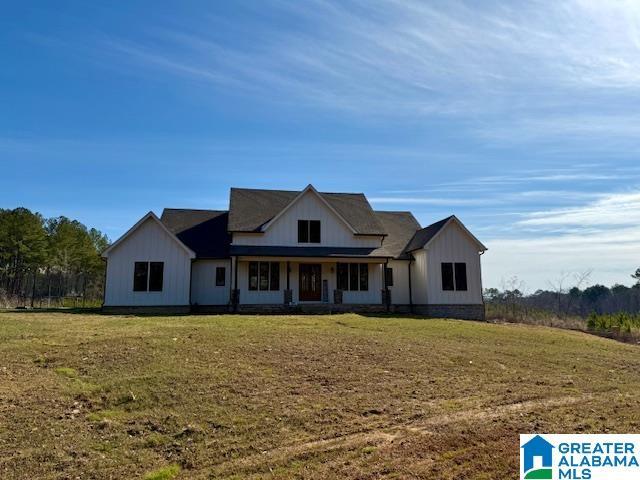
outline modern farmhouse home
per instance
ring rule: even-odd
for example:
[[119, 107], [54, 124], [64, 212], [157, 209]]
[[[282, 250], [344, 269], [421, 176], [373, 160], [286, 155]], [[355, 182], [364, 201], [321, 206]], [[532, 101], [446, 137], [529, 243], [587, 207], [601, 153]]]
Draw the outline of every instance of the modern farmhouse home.
[[231, 188], [229, 211], [165, 209], [160, 219], [150, 211], [103, 253], [107, 266], [104, 309], [111, 312], [139, 310], [147, 311], [328, 312], [354, 311], [375, 312], [410, 312], [431, 316], [476, 319], [484, 319], [480, 257], [487, 249], [454, 215], [422, 228], [410, 212], [374, 211], [363, 193], [323, 193], [310, 185], [301, 191]]

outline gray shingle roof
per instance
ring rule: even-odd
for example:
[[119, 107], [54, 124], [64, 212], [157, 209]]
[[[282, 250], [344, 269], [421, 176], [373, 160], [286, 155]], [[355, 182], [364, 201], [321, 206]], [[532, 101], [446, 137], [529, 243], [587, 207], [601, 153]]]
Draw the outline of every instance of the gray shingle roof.
[[197, 258], [228, 258], [231, 236], [227, 231], [228, 211], [201, 210], [187, 209], [164, 209], [161, 218], [164, 225], [173, 233], [188, 247], [195, 252]]
[[453, 216], [450, 216], [417, 231], [404, 251], [408, 253], [423, 247], [438, 233]]
[[410, 257], [405, 252], [405, 248], [417, 231], [421, 228], [420, 225], [411, 212], [375, 211], [375, 214], [381, 222], [388, 235], [384, 240], [381, 248], [375, 251], [375, 255], [387, 256], [402, 259], [407, 259]]
[[[236, 232], [259, 232], [261, 227], [273, 218], [299, 195], [300, 191], [271, 190], [232, 188], [230, 194], [229, 231]], [[363, 193], [318, 193], [341, 215], [357, 234], [372, 235], [385, 235], [385, 230]]]
[[[184, 209], [164, 209], [161, 218], [163, 224], [200, 258], [227, 258], [231, 255], [248, 255], [261, 249], [266, 249], [262, 254], [288, 256], [325, 256], [388, 257], [407, 260], [411, 251], [424, 247], [444, 226], [453, 217], [448, 217], [421, 229], [419, 223], [410, 212], [373, 211], [363, 194], [320, 193], [359, 233], [375, 231], [377, 235], [386, 235], [381, 247], [373, 249], [360, 248], [308, 247], [296, 247], [299, 251], [276, 246], [260, 247], [232, 247], [230, 231], [255, 231], [289, 204], [300, 193], [295, 191], [240, 189], [231, 189], [231, 204], [237, 206], [235, 210], [227, 211]], [[235, 211], [235, 224], [232, 224], [232, 215]]]

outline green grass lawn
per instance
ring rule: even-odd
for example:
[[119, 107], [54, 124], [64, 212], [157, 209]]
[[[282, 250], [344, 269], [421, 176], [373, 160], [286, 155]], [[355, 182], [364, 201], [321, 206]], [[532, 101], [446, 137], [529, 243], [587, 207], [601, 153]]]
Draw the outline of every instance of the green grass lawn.
[[518, 478], [518, 433], [640, 433], [640, 348], [585, 334], [534, 326], [485, 324], [475, 322], [338, 315], [334, 316], [193, 316], [139, 317], [50, 313], [0, 313], [0, 479], [52, 479], [367, 478], [481, 479]]

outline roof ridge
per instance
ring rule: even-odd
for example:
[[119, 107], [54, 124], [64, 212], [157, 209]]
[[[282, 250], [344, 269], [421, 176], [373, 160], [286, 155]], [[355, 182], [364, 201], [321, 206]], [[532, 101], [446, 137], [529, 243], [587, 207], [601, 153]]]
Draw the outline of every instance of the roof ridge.
[[180, 208], [166, 207], [162, 209], [164, 210], [178, 210], [184, 212], [227, 212], [230, 210], [215, 210], [208, 208]]
[[214, 209], [208, 209], [188, 208], [178, 208], [167, 207], [163, 208], [163, 210], [164, 211], [170, 210], [175, 211], [194, 211], [215, 212], [219, 212], [221, 213], [230, 211], [227, 209], [222, 210]]
[[456, 216], [454, 215], [450, 215], [450, 216], [443, 218], [428, 225], [420, 229], [421, 230], [423, 230], [431, 227], [439, 223], [448, 221], [449, 220], [454, 217]]
[[[276, 192], [295, 193], [300, 193], [305, 190], [306, 187], [302, 189], [298, 190], [277, 189], [261, 188], [235, 187], [230, 187], [230, 190], [237, 190], [260, 191]], [[366, 194], [363, 192], [347, 192], [327, 191], [323, 191], [317, 190], [317, 192], [321, 194], [336, 195], [362, 195], [366, 197]]]
[[414, 214], [410, 211], [406, 211], [390, 210], [374, 210], [374, 213], [404, 213], [413, 215]]

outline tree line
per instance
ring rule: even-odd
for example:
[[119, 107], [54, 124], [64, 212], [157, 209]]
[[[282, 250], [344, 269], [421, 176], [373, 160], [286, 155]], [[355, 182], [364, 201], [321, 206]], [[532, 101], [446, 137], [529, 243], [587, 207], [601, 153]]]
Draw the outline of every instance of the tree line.
[[[109, 245], [108, 237], [95, 228], [88, 228], [80, 222], [63, 216], [51, 218], [45, 218], [39, 213], [21, 207], [13, 209], [0, 209], [0, 307], [25, 306], [62, 306], [65, 297], [79, 299], [82, 305], [98, 304], [102, 299], [105, 265], [99, 254]], [[76, 299], [74, 304], [81, 306]]]
[[504, 283], [503, 289], [491, 288], [485, 289], [484, 294], [485, 300], [489, 305], [497, 307], [506, 314], [530, 311], [545, 311], [550, 312], [560, 317], [574, 316], [585, 317], [593, 313], [602, 315], [622, 312], [633, 313], [640, 312], [640, 267], [631, 276], [636, 282], [630, 287], [619, 284], [608, 287], [604, 285], [597, 284], [585, 287], [591, 272], [585, 272], [577, 274], [563, 274], [553, 282], [549, 282], [549, 288], [537, 290], [529, 294], [525, 294], [524, 284], [515, 277]]

